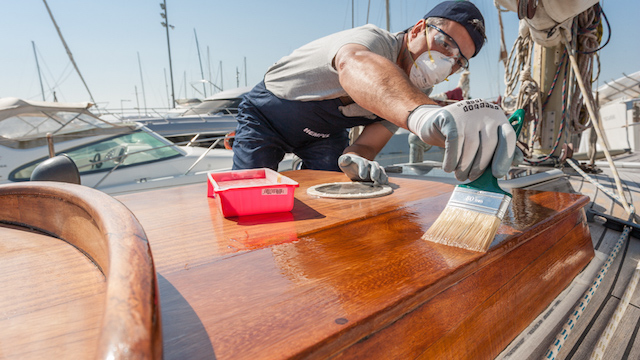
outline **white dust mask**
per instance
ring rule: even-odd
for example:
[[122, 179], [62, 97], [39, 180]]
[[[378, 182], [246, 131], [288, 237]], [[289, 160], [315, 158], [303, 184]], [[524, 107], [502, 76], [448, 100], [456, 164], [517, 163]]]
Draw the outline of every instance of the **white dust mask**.
[[431, 88], [435, 85], [445, 80], [450, 74], [455, 60], [436, 51], [427, 51], [418, 57], [411, 68], [409, 77], [411, 82], [421, 90], [424, 92]]

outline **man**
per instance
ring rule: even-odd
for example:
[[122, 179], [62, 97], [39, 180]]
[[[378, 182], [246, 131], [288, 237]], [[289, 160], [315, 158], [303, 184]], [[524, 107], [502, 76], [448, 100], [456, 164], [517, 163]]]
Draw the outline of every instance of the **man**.
[[[426, 143], [446, 148], [442, 168], [448, 172], [454, 171], [459, 180], [476, 179], [490, 163], [495, 177], [503, 177], [510, 167], [515, 147], [515, 134], [501, 109], [482, 100], [468, 100], [441, 108], [425, 94], [453, 73], [468, 68], [468, 60], [479, 52], [485, 40], [483, 17], [477, 8], [469, 1], [446, 1], [439, 4], [412, 27], [403, 32], [393, 34], [371, 25], [343, 31], [320, 39], [303, 46], [274, 64], [267, 72], [263, 81], [247, 94], [240, 105], [234, 147], [234, 169], [265, 167], [276, 169], [285, 153], [292, 152], [302, 159], [304, 168], [343, 171], [353, 180], [370, 181], [383, 184], [389, 182], [384, 170], [373, 160], [399, 126], [408, 129]], [[352, 145], [348, 146], [348, 128], [364, 124], [363, 131]]]

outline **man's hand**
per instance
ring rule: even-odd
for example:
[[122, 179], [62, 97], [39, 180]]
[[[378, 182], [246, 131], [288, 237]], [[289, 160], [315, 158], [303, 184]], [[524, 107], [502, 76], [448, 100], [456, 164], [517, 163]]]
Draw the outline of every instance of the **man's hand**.
[[388, 184], [388, 177], [384, 169], [375, 161], [371, 161], [354, 154], [344, 154], [339, 157], [338, 161], [340, 169], [353, 181], [372, 181], [376, 184]]
[[481, 175], [490, 162], [493, 175], [497, 178], [501, 178], [507, 174], [514, 159], [516, 140], [515, 132], [501, 108], [497, 105], [478, 99], [461, 101], [441, 108], [433, 105], [422, 105], [415, 109], [409, 116], [407, 123], [409, 129], [427, 143], [445, 148], [443, 164], [443, 170], [447, 172], [455, 171], [456, 178], [461, 181], [468, 180], [474, 180]]

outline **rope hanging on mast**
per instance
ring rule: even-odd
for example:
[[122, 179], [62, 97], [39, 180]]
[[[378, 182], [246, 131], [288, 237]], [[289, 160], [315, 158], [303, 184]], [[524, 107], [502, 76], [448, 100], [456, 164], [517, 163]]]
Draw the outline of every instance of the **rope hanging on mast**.
[[[542, 159], [532, 160], [526, 160], [531, 163], [539, 163], [548, 159], [560, 144], [562, 130], [566, 129], [570, 134], [577, 134], [593, 126], [585, 109], [585, 101], [593, 101], [593, 93], [583, 94], [574, 80], [576, 75], [568, 65], [567, 53], [565, 49], [560, 61], [557, 66], [556, 74], [543, 103], [543, 95], [539, 85], [533, 78], [531, 73], [534, 41], [531, 35], [531, 30], [521, 22], [519, 34], [505, 63], [505, 90], [501, 105], [508, 112], [513, 112], [517, 109], [522, 108], [532, 117], [532, 121], [527, 122], [522, 134], [529, 137], [528, 148], [532, 149], [535, 142], [540, 141], [539, 133], [541, 124], [542, 115], [547, 102], [555, 89], [560, 71], [564, 68], [564, 79], [562, 83], [562, 108], [561, 129], [553, 146], [553, 151]], [[580, 71], [579, 77], [588, 81], [590, 86], [594, 81], [593, 74], [594, 63], [600, 61], [597, 52], [602, 36], [603, 29], [601, 20], [602, 10], [597, 4], [577, 15], [573, 20], [572, 29], [573, 48], [578, 50], [577, 59]], [[502, 22], [499, 30], [504, 33]], [[502, 10], [496, 4], [499, 14]], [[549, 32], [557, 30], [554, 26]]]

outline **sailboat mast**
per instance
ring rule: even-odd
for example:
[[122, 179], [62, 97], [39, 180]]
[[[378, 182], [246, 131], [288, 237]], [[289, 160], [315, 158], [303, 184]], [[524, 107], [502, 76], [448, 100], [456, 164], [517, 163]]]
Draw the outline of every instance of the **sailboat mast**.
[[40, 83], [42, 95], [42, 100], [46, 102], [45, 95], [42, 80], [41, 76], [41, 72], [40, 69], [37, 55], [34, 41], [32, 41], [32, 45], [34, 53], [37, 69]]
[[170, 102], [168, 90], [168, 85], [167, 81], [166, 68], [164, 68], [163, 70], [164, 72], [165, 86], [167, 98], [168, 109], [172, 107]]
[[164, 1], [160, 5], [161, 9], [165, 12], [160, 14], [165, 21], [161, 22], [162, 26], [166, 28], [167, 43], [168, 47], [169, 65], [171, 85], [171, 91], [172, 101], [171, 108], [175, 108], [175, 96], [173, 76], [172, 67], [171, 53], [170, 48], [169, 31], [169, 27], [173, 28], [173, 25], [169, 24], [166, 5], [166, 0], [162, 0]]
[[386, 30], [389, 31], [390, 31], [390, 11], [389, 0], [386, 0]]
[[97, 105], [84, 79], [76, 63], [73, 58], [73, 56], [63, 37], [59, 28], [46, 1], [47, 0], [43, 0], [52, 21], [61, 40], [65, 48], [70, 60], [79, 76], [89, 95], [93, 104], [97, 107]]
[[214, 91], [213, 88], [212, 80], [211, 67], [211, 61], [210, 57], [209, 46], [207, 46], [207, 54], [208, 72], [208, 81], [210, 85], [210, 88], [212, 95]]
[[[204, 80], [205, 78], [204, 76], [202, 63], [201, 58], [199, 45], [197, 35], [195, 27], [194, 29], [194, 34], [196, 42], [197, 52], [198, 50], [198, 56], [201, 73], [201, 79]], [[203, 82], [202, 84], [204, 93], [204, 97], [206, 98], [206, 84]]]
[[143, 98], [144, 110], [145, 116], [147, 113], [147, 108], [145, 91], [141, 63], [139, 53], [138, 51], [137, 54], [139, 66], [140, 75], [141, 83]]

